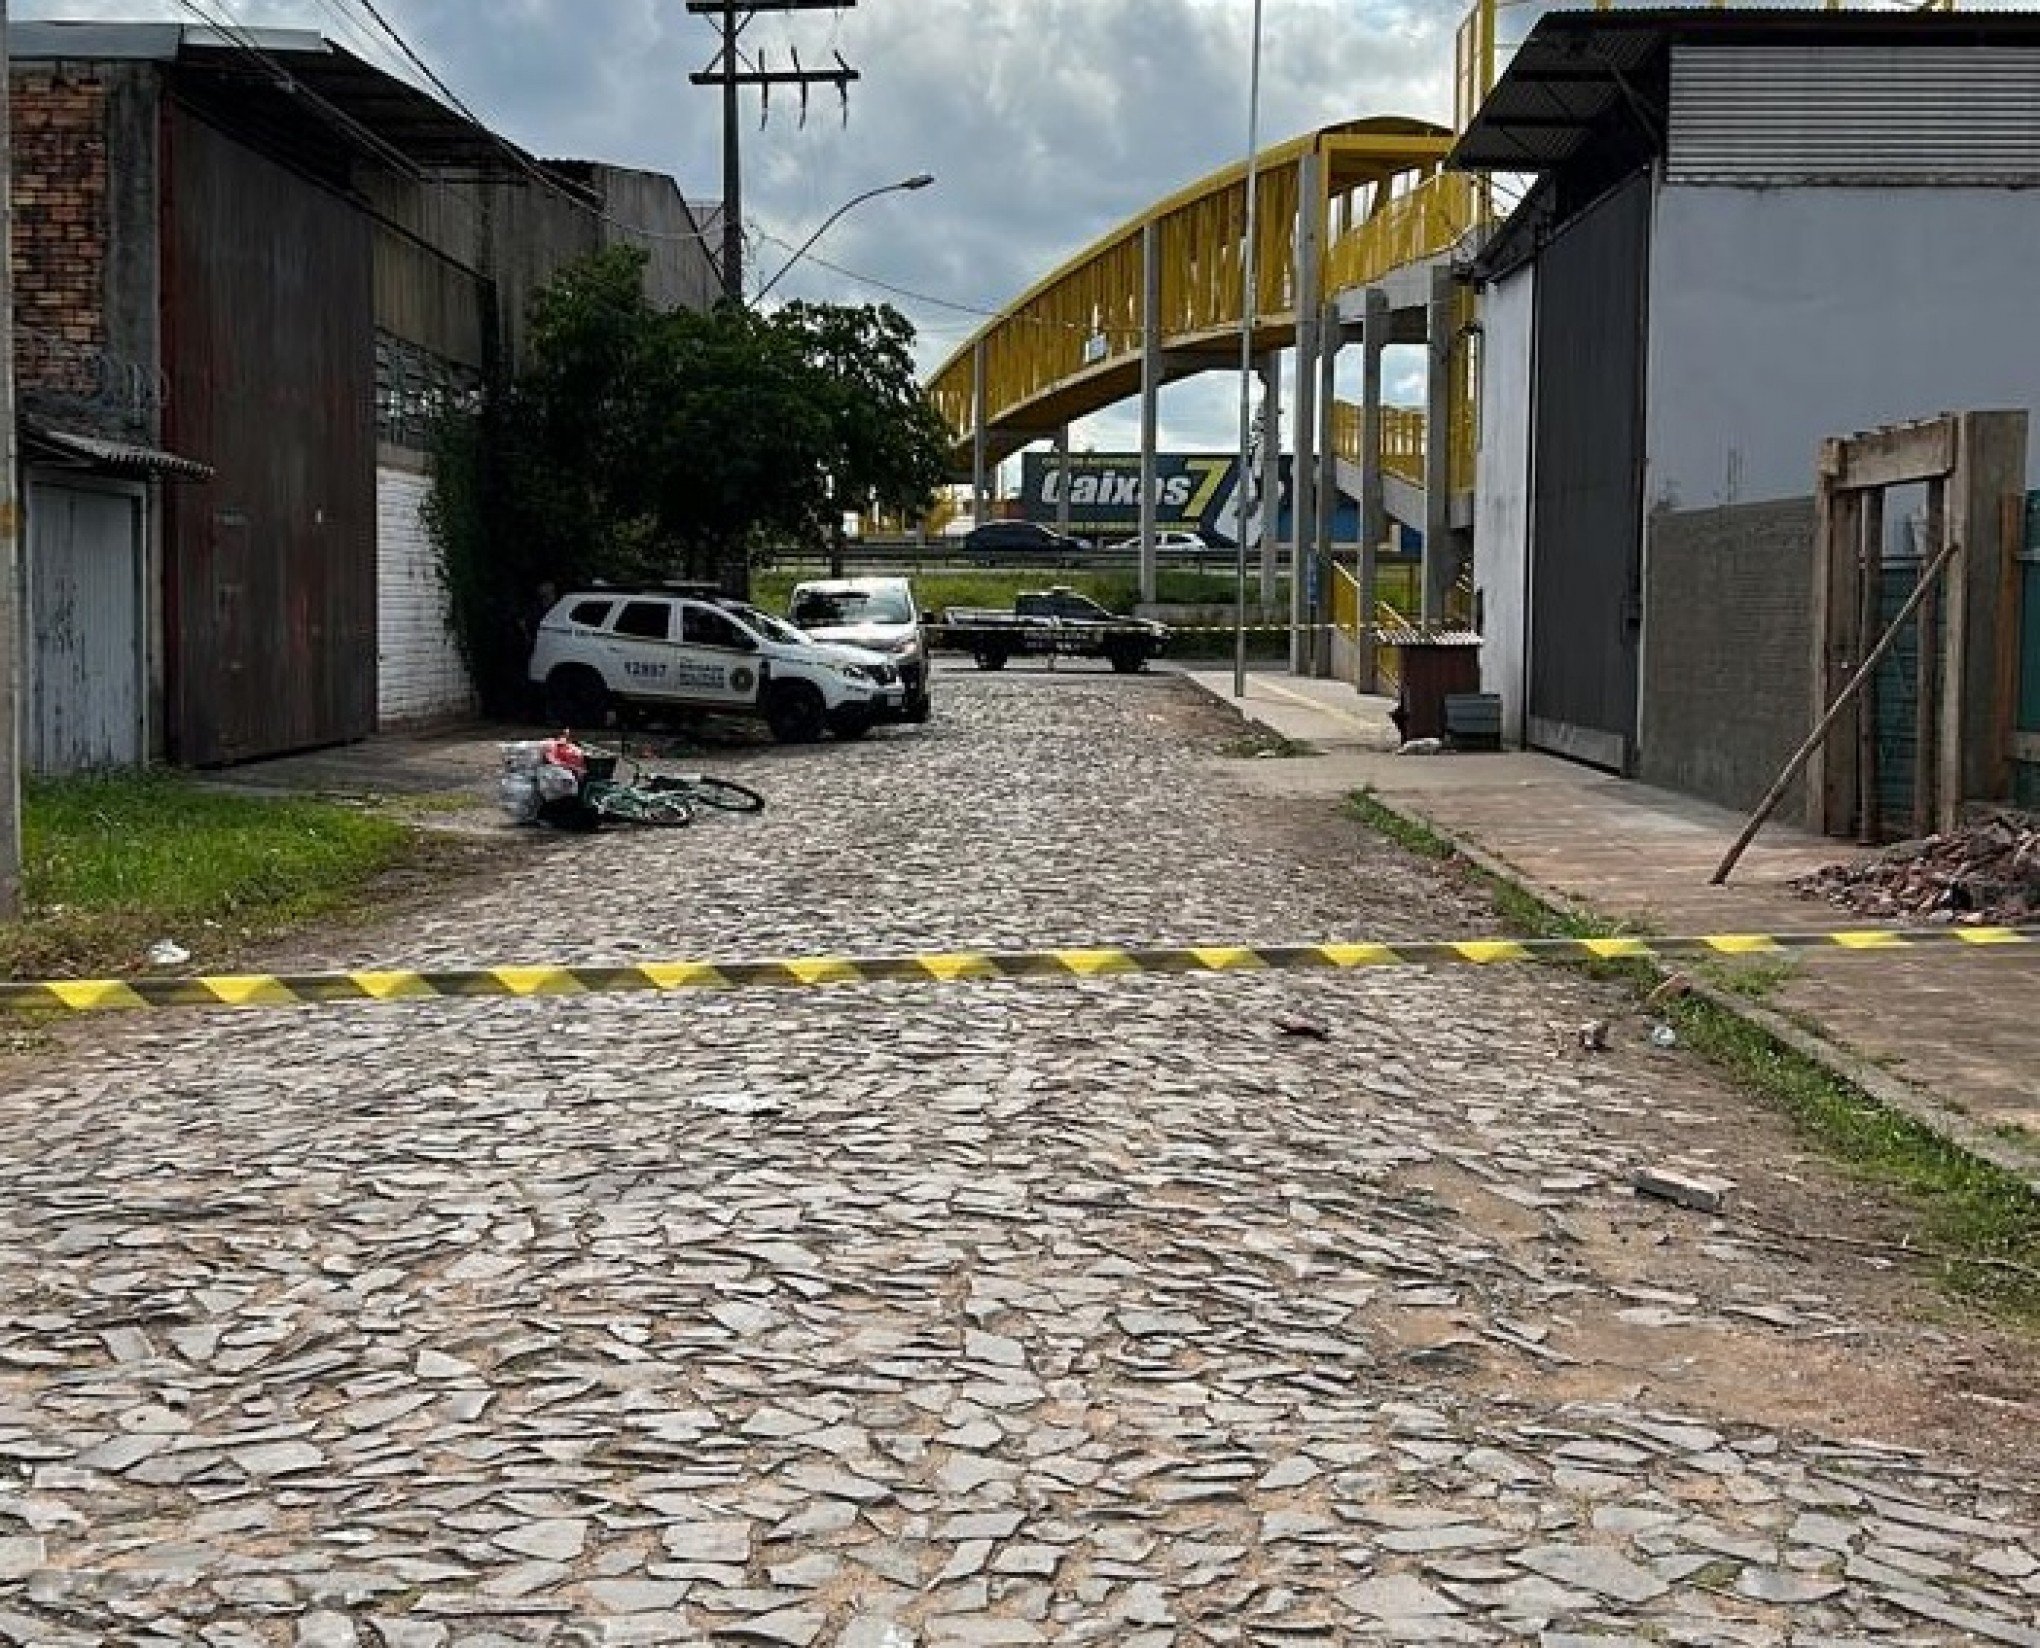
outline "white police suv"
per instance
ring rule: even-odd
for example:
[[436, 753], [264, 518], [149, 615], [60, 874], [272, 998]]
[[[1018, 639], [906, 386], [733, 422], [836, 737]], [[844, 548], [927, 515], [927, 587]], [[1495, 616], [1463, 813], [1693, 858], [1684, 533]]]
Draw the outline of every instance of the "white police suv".
[[540, 623], [529, 666], [529, 678], [544, 689], [549, 720], [563, 727], [598, 731], [620, 708], [760, 715], [780, 742], [812, 742], [828, 731], [845, 740], [863, 736], [880, 718], [898, 718], [906, 697], [894, 664], [878, 652], [815, 641], [782, 620], [738, 601], [705, 593], [678, 594], [657, 590], [597, 590], [568, 595], [555, 604]]

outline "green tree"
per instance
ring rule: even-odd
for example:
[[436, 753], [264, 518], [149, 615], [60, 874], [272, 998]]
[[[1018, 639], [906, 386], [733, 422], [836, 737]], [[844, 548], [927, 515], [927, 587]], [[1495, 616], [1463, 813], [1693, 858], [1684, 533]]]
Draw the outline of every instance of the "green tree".
[[457, 635], [486, 708], [511, 712], [524, 700], [523, 668], [536, 620], [550, 596], [595, 580], [621, 583], [673, 578], [713, 581], [741, 593], [756, 554], [775, 543], [827, 541], [846, 509], [925, 509], [941, 477], [947, 432], [913, 375], [911, 325], [892, 308], [794, 304], [767, 317], [730, 303], [706, 312], [658, 312], [643, 295], [643, 254], [618, 247], [568, 268], [536, 297], [524, 371], [491, 387], [480, 405], [443, 418], [430, 520], [447, 576]]
[[915, 380], [911, 350], [914, 334], [911, 324], [890, 305], [847, 307], [796, 302], [779, 311], [773, 320], [795, 337], [814, 377], [813, 393], [828, 423], [831, 450], [824, 465], [826, 530], [835, 537], [845, 510], [868, 515], [875, 507], [903, 515], [926, 513], [946, 472], [947, 425]]

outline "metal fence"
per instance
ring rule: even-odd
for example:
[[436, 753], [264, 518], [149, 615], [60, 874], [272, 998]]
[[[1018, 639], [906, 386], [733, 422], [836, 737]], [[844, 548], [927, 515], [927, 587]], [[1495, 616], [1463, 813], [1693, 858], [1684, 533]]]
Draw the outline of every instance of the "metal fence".
[[[845, 573], [963, 571], [1071, 571], [1130, 574], [1139, 571], [1140, 560], [1137, 552], [1115, 549], [1090, 549], [1061, 555], [1008, 551], [967, 552], [960, 542], [868, 539], [849, 543], [840, 556]], [[1237, 557], [1231, 547], [1204, 551], [1157, 551], [1156, 564], [1160, 569], [1227, 575], [1234, 571]], [[774, 570], [825, 571], [832, 563], [832, 552], [824, 547], [789, 546], [769, 551], [758, 564]], [[1260, 550], [1250, 547], [1248, 554], [1249, 577], [1258, 577]], [[1286, 569], [1291, 558], [1286, 547], [1277, 551], [1278, 566]]]

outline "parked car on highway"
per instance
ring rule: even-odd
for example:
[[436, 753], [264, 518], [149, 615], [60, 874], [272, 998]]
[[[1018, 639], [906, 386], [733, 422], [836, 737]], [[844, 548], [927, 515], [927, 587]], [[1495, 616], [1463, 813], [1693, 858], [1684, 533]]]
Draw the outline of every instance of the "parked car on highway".
[[1037, 522], [1018, 520], [985, 522], [964, 536], [962, 547], [966, 555], [1005, 558], [1016, 558], [1027, 555], [1065, 557], [1086, 553], [1091, 547], [1088, 540], [1063, 534]]
[[[1218, 546], [1194, 530], [1168, 529], [1155, 532], [1155, 544], [1158, 552], [1167, 555], [1202, 555], [1219, 553], [1223, 550], [1230, 550], [1231, 546]], [[1136, 535], [1107, 546], [1112, 552], [1135, 553], [1141, 549], [1141, 539]]]
[[899, 716], [906, 698], [894, 663], [882, 653], [820, 642], [766, 612], [691, 586], [682, 594], [667, 588], [590, 590], [561, 598], [542, 620], [529, 662], [528, 679], [544, 688], [548, 718], [558, 726], [593, 731], [605, 726], [613, 712], [626, 708], [761, 716], [781, 743], [813, 742], [828, 730], [845, 739], [859, 738], [881, 719]]
[[894, 576], [870, 576], [802, 582], [791, 593], [788, 617], [794, 626], [817, 641], [861, 648], [888, 657], [898, 670], [905, 697], [899, 718], [916, 723], [927, 722], [932, 708], [930, 663], [919, 610], [908, 578]]

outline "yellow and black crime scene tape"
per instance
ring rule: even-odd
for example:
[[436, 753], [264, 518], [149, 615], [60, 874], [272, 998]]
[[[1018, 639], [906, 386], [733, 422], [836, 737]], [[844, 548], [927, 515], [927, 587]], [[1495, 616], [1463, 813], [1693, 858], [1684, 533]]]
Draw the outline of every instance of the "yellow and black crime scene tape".
[[764, 960], [690, 960], [622, 966], [523, 965], [423, 971], [363, 971], [288, 975], [260, 974], [0, 983], [0, 1007], [70, 1012], [402, 1001], [427, 998], [520, 998], [761, 988], [806, 988], [863, 983], [944, 983], [991, 980], [1087, 979], [1138, 974], [1220, 974], [1283, 970], [1319, 970], [1754, 955], [1827, 950], [1866, 956], [1931, 948], [2000, 951], [2040, 944], [2040, 927], [1973, 927], [1908, 930], [1864, 929], [1808, 933], [1350, 943], [1162, 948], [1075, 948], [1028, 951], [954, 951], [864, 956], [818, 956]]
[[[1371, 632], [1372, 638], [1379, 644], [1477, 645], [1482, 640], [1477, 632], [1456, 629], [1427, 631], [1386, 625], [1374, 625]], [[1249, 632], [1264, 631], [1317, 631], [1345, 628], [1332, 622], [1309, 622], [1294, 624], [1284, 622], [1250, 624], [1243, 627]], [[1237, 633], [1240, 627], [1229, 623], [1193, 625], [1165, 623], [1168, 633]]]
[[1222, 633], [1226, 634], [1249, 633], [1266, 633], [1315, 632], [1338, 627], [1328, 623], [1306, 623], [1294, 625], [1283, 623], [1260, 623], [1238, 626], [1231, 624], [1213, 624], [1191, 625], [1171, 623], [1165, 626], [1169, 635]]

